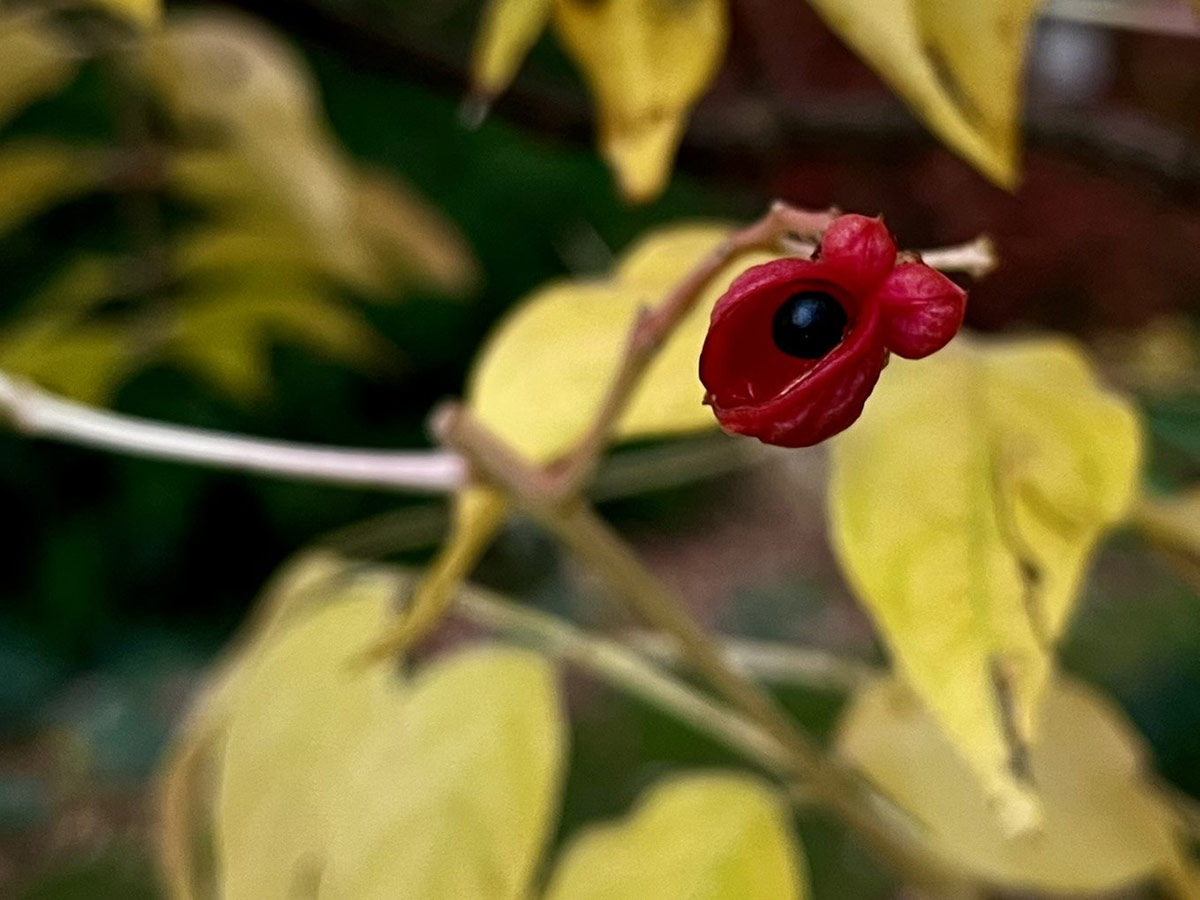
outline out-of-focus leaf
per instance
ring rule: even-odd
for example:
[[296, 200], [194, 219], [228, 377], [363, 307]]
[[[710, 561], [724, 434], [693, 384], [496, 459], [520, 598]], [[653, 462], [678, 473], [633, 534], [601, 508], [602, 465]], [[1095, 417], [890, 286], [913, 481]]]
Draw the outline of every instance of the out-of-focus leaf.
[[1040, 706], [1051, 675], [1053, 646], [1070, 618], [1091, 551], [1103, 533], [1125, 513], [1137, 487], [1140, 452], [1139, 424], [1129, 403], [1099, 388], [1085, 358], [1073, 345], [1053, 339], [987, 343], [963, 337], [931, 359], [914, 362], [893, 359], [859, 422], [834, 442], [830, 505], [832, 537], [845, 572], [882, 632], [903, 675], [932, 710], [956, 748], [970, 764], [1010, 831], [1022, 831], [1037, 823], [1036, 797], [1023, 764], [1035, 739]]
[[[640, 309], [652, 305], [728, 235], [728, 229], [718, 225], [681, 225], [652, 234], [628, 252], [611, 279], [554, 282], [525, 299], [497, 328], [479, 355], [468, 382], [467, 400], [478, 417], [521, 452], [538, 461], [550, 460], [568, 450], [590, 424], [621, 358], [631, 328]], [[765, 253], [743, 256], [717, 274], [693, 310], [668, 341], [650, 369], [619, 426], [620, 437], [629, 438], [680, 433], [714, 427], [714, 419], [701, 403], [703, 392], [695, 369], [713, 305], [737, 273], [770, 257]]]
[[320, 118], [316, 87], [299, 53], [285, 40], [255, 18], [229, 10], [204, 10], [175, 15], [167, 27], [153, 37], [147, 49], [144, 69], [150, 84], [155, 88], [175, 122], [185, 130], [216, 129], [236, 140], [274, 133], [287, 144], [311, 131]]
[[349, 168], [337, 151], [321, 118], [314, 82], [301, 57], [281, 38], [250, 17], [235, 13], [204, 11], [174, 18], [151, 42], [144, 71], [177, 125], [185, 132], [220, 136], [225, 145], [203, 154], [199, 160], [173, 162], [171, 180], [184, 183], [194, 193], [208, 187], [211, 201], [224, 198], [243, 208], [249, 203], [283, 208], [311, 233], [314, 243], [335, 259], [360, 254], [352, 228], [353, 208]]
[[1040, 789], [1044, 813], [1041, 832], [1013, 839], [1005, 834], [991, 813], [988, 796], [934, 718], [900, 682], [883, 680], [858, 695], [841, 721], [838, 748], [890, 799], [912, 814], [922, 825], [920, 833], [932, 851], [969, 874], [1005, 888], [1071, 894], [1107, 893], [1157, 875], [1168, 875], [1180, 860], [1172, 817], [1147, 781], [1143, 743], [1117, 711], [1082, 684], [1060, 681], [1051, 686], [1040, 709], [1040, 739], [1031, 749], [1029, 764]]
[[88, 315], [98, 305], [112, 296], [118, 281], [119, 263], [105, 257], [83, 256], [66, 265], [27, 303], [19, 317], [0, 328], [0, 367], [10, 373], [24, 376], [45, 387], [86, 403], [101, 404], [109, 402], [122, 381], [135, 369], [146, 347], [141, 347], [124, 331], [112, 323], [88, 322]]
[[89, 4], [103, 9], [114, 16], [130, 22], [142, 28], [148, 28], [158, 25], [162, 19], [162, 0], [86, 0]]
[[472, 286], [477, 276], [470, 252], [458, 232], [412, 193], [380, 173], [356, 173], [342, 156], [321, 117], [313, 81], [301, 58], [283, 41], [254, 21], [236, 14], [204, 12], [175, 19], [154, 43], [145, 70], [178, 124], [185, 132], [215, 132], [222, 140], [180, 153], [168, 163], [168, 182], [188, 198], [200, 202], [229, 222], [251, 220], [265, 243], [288, 241], [304, 246], [311, 264], [358, 288], [382, 295], [408, 279], [454, 293]]
[[404, 704], [395, 704], [394, 718], [361, 735], [348, 762], [362, 788], [357, 796], [345, 791], [331, 811], [337, 826], [331, 838], [330, 896], [350, 900], [388, 900], [395, 897], [484, 897], [502, 900], [527, 897], [556, 815], [566, 736], [552, 670], [544, 659], [527, 652], [497, 646], [475, 649], [433, 663], [418, 675]]
[[942, 139], [997, 183], [1010, 188], [1016, 182], [1022, 66], [1028, 28], [1037, 0], [983, 0], [966, 4], [954, 0], [809, 0], [830, 26], [862, 56]]
[[589, 828], [567, 846], [551, 879], [546, 900], [796, 900], [808, 896], [806, 868], [783, 804], [767, 785], [749, 777], [711, 774], [683, 777], [657, 786], [644, 797], [629, 818], [619, 823]]
[[401, 690], [385, 667], [352, 668], [349, 657], [385, 624], [396, 582], [388, 572], [372, 571], [338, 584], [326, 596], [326, 606], [273, 633], [226, 686], [226, 720], [219, 738], [221, 763], [215, 827], [219, 869], [226, 899], [288, 897], [306, 883], [316, 884], [324, 865], [330, 834], [330, 809], [354, 772], [345, 765], [355, 746], [372, 728], [395, 726], [380, 714]]
[[266, 394], [270, 381], [270, 348], [275, 341], [293, 342], [342, 362], [367, 366], [383, 364], [389, 357], [391, 348], [357, 312], [334, 299], [309, 280], [250, 278], [202, 290], [195, 296], [180, 298], [180, 311], [166, 339], [165, 353], [240, 400], [254, 400]]
[[545, 661], [531, 653], [496, 647], [478, 648], [433, 662], [406, 684], [389, 668], [353, 666], [352, 659], [385, 626], [390, 604], [405, 585], [389, 570], [369, 569], [325, 594], [323, 609], [289, 615], [270, 630], [229, 687], [217, 818], [218, 856], [225, 898], [289, 898], [308, 889], [332, 900], [368, 900], [375, 897], [525, 897], [554, 818], [565, 737], [552, 671]]
[[552, 0], [489, 0], [484, 9], [475, 39], [471, 68], [474, 92], [484, 97], [492, 97], [502, 92], [511, 82], [529, 50], [545, 29], [551, 13]]
[[46, 23], [46, 17], [40, 10], [20, 9], [0, 12], [0, 87], [0, 126], [4, 125], [31, 102], [58, 91], [74, 76], [78, 63], [67, 46], [55, 36]]
[[6, 337], [0, 344], [0, 367], [9, 373], [24, 376], [48, 389], [89, 404], [100, 405], [110, 400], [118, 387], [136, 367], [139, 357], [135, 346], [123, 330], [107, 325], [95, 324], [64, 331], [40, 331], [34, 322], [32, 328]]
[[1146, 497], [1138, 506], [1133, 516], [1134, 522], [1145, 536], [1180, 572], [1194, 587], [1200, 590], [1200, 488], [1193, 488], [1180, 494], [1161, 498]]
[[415, 193], [390, 176], [370, 172], [359, 175], [356, 191], [356, 217], [365, 243], [384, 268], [402, 281], [412, 281], [452, 295], [465, 294], [478, 283], [479, 273], [474, 257], [462, 234], [439, 213]]
[[105, 176], [103, 154], [93, 149], [76, 147], [52, 141], [27, 139], [7, 142], [0, 150], [0, 236], [5, 235], [27, 220], [66, 200], [96, 187]]
[[1197, 372], [1200, 368], [1200, 336], [1194, 323], [1185, 315], [1159, 317], [1137, 329], [1112, 329], [1096, 334], [1090, 341], [1101, 364], [1123, 384], [1135, 389], [1161, 394], [1194, 390], [1197, 384]]
[[615, 171], [622, 193], [631, 201], [651, 200], [664, 189], [689, 112], [715, 76], [727, 42], [728, 14], [726, 0], [612, 0], [599, 4], [584, 0], [554, 0], [555, 26], [565, 46], [583, 70], [598, 107], [599, 139], [603, 157]]

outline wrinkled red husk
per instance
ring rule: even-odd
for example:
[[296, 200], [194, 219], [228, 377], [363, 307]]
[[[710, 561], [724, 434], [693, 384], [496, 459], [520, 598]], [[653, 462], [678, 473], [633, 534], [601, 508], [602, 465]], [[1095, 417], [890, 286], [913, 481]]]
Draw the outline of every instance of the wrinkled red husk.
[[[836, 219], [827, 230], [814, 260], [784, 259], [753, 267], [737, 278], [715, 306], [698, 367], [708, 403], [725, 431], [755, 437], [766, 443], [789, 447], [811, 446], [846, 429], [858, 418], [886, 363], [889, 350], [910, 358], [924, 357], [945, 345], [961, 326], [967, 294], [941, 273], [919, 263], [896, 264], [896, 245], [881, 220], [849, 214]], [[772, 335], [772, 315], [790, 295], [805, 290], [825, 291], [836, 297], [846, 310], [848, 322], [842, 341], [819, 360], [797, 359], [776, 348]]]

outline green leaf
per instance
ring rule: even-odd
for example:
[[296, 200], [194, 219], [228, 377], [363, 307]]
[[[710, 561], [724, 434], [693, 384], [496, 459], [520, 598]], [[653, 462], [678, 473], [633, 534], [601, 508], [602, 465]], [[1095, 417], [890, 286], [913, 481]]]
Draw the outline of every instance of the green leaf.
[[[651, 234], [631, 250], [608, 279], [562, 281], [549, 284], [525, 299], [497, 328], [482, 349], [468, 381], [467, 400], [477, 417], [520, 451], [537, 461], [548, 461], [567, 451], [583, 434], [596, 413], [625, 348], [628, 335], [639, 311], [660, 301], [662, 296], [729, 234], [727, 226], [686, 223]], [[698, 380], [697, 363], [713, 304], [741, 270], [772, 257], [759, 253], [742, 256], [716, 275], [696, 306], [663, 347], [635, 395], [617, 431], [622, 439], [676, 434], [716, 427], [711, 413], [702, 405], [703, 390]]]
[[1117, 710], [1082, 684], [1062, 680], [1051, 686], [1040, 709], [1040, 739], [1031, 750], [1029, 764], [1041, 791], [1044, 815], [1039, 833], [1014, 839], [1005, 834], [992, 815], [987, 794], [932, 715], [897, 681], [881, 681], [857, 695], [839, 726], [838, 748], [889, 798], [915, 817], [923, 825], [919, 833], [932, 852], [966, 873], [1006, 889], [1076, 895], [1112, 892], [1155, 876], [1169, 877], [1182, 860], [1172, 814], [1156, 794], [1146, 772], [1147, 753], [1141, 741]]
[[798, 900], [808, 896], [806, 866], [791, 831], [789, 813], [770, 787], [751, 777], [712, 774], [687, 776], [660, 784], [649, 792], [625, 821], [589, 828], [567, 845], [551, 879], [545, 900]]
[[999, 342], [959, 338], [937, 356], [916, 363], [893, 358], [859, 422], [834, 442], [829, 508], [833, 541], [846, 574], [891, 648], [901, 675], [915, 688], [976, 774], [1011, 831], [1031, 828], [1037, 821], [1036, 795], [1021, 762], [1035, 739], [1040, 706], [1051, 675], [1054, 645], [1069, 621], [1092, 550], [1104, 533], [1124, 515], [1137, 489], [1141, 448], [1139, 425], [1131, 405], [1098, 386], [1084, 356], [1072, 344], [1052, 339]]
[[346, 569], [324, 594], [322, 609], [279, 617], [227, 683], [216, 826], [224, 898], [293, 898], [299, 892], [336, 900], [368, 900], [375, 897], [517, 898], [526, 896], [554, 820], [565, 738], [553, 672], [542, 657], [491, 645], [436, 659], [406, 683], [385, 665], [364, 668], [351, 662], [385, 627], [395, 598], [407, 585], [383, 568]]

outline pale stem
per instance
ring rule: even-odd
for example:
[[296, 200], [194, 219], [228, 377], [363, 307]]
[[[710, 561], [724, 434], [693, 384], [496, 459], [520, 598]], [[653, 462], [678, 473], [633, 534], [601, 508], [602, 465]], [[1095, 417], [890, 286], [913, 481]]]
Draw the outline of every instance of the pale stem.
[[531, 645], [540, 651], [595, 674], [622, 690], [643, 700], [716, 739], [752, 762], [777, 775], [785, 775], [789, 767], [787, 754], [776, 741], [727, 707], [659, 670], [656, 666], [619, 642], [590, 634], [557, 617], [509, 602], [479, 589], [464, 587], [459, 590], [455, 603], [456, 611], [472, 623]]
[[275, 476], [358, 487], [427, 494], [449, 494], [465, 483], [466, 471], [460, 456], [443, 450], [395, 452], [307, 445], [281, 441], [260, 440], [215, 431], [164, 424], [89, 407], [57, 396], [0, 372], [0, 413], [7, 417], [13, 429], [22, 434], [130, 455]]
[[644, 566], [636, 553], [580, 499], [570, 497], [563, 502], [544, 491], [544, 472], [530, 465], [459, 406], [448, 405], [436, 413], [433, 431], [444, 444], [462, 452], [478, 477], [502, 490], [557, 537], [567, 547], [608, 580], [637, 616], [676, 641], [685, 659], [731, 705], [787, 750], [790, 766], [786, 781], [802, 780], [814, 799], [833, 811], [883, 859], [912, 883], [941, 888], [958, 879], [879, 818], [861, 782], [822, 752], [760, 685], [728, 665], [720, 650], [675, 595]]
[[[747, 676], [772, 684], [789, 685], [845, 694], [852, 693], [880, 675], [882, 671], [868, 663], [812, 647], [799, 647], [771, 642], [713, 636], [728, 666]], [[676, 643], [663, 635], [644, 631], [627, 633], [622, 636], [622, 642], [664, 665], [677, 666], [682, 662], [681, 653]]]

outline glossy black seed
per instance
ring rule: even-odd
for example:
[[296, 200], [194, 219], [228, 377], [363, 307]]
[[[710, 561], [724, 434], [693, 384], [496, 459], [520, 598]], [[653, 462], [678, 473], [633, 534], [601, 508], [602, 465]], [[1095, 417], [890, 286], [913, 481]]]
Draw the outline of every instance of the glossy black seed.
[[788, 298], [775, 313], [772, 324], [772, 336], [775, 344], [782, 352], [791, 356], [806, 359], [818, 359], [826, 354], [841, 342], [848, 320], [845, 310], [831, 294], [820, 291], [803, 291]]

